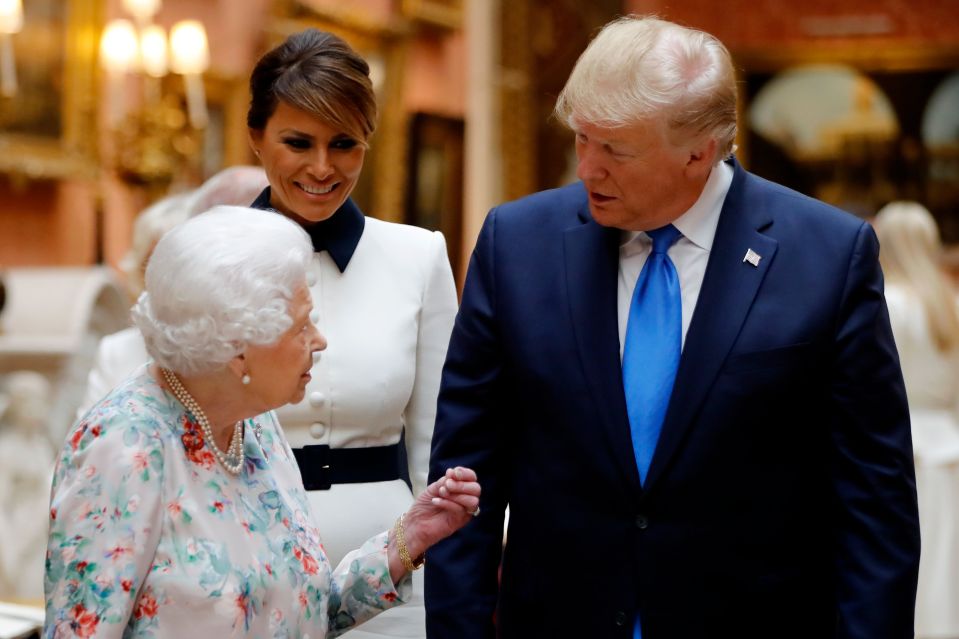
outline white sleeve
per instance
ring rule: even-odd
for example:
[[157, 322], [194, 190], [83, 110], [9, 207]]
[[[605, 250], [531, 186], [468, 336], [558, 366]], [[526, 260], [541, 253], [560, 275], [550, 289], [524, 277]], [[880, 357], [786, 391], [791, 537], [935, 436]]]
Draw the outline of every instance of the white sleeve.
[[414, 384], [409, 403], [404, 412], [409, 469], [415, 496], [425, 490], [440, 379], [457, 308], [456, 291], [443, 234], [435, 231], [431, 238], [428, 264], [418, 325]]
[[103, 337], [98, 344], [94, 363], [87, 377], [87, 386], [76, 416], [78, 420], [93, 406], [106, 396], [111, 390], [149, 360], [142, 338], [138, 330], [133, 327]]
[[99, 343], [93, 365], [88, 375], [86, 388], [81, 402], [77, 410], [76, 418], [79, 420], [88, 410], [108, 393], [113, 387], [113, 377], [110, 373], [112, 367], [110, 363], [110, 341], [113, 336], [109, 335], [102, 338]]
[[77, 636], [121, 639], [140, 601], [152, 601], [152, 592], [145, 586], [163, 527], [163, 443], [153, 435], [150, 422], [131, 423], [136, 417], [115, 412], [95, 421], [81, 421], [73, 428], [60, 454], [51, 489], [49, 531], [45, 569], [46, 623], [44, 637]]

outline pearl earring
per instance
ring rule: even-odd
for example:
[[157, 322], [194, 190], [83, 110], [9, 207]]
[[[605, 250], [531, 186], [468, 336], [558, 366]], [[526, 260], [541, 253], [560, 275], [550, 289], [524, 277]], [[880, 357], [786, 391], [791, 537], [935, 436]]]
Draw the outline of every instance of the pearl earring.
[[243, 385], [249, 385], [251, 381], [251, 378], [249, 374], [244, 374], [241, 379]]

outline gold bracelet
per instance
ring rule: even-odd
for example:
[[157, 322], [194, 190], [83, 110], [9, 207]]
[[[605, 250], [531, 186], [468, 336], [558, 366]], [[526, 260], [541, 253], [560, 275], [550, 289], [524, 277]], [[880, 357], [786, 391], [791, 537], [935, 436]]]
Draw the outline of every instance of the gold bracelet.
[[397, 550], [399, 554], [401, 562], [408, 572], [412, 572], [422, 567], [425, 563], [425, 554], [421, 555], [414, 560], [411, 557], [406, 543], [403, 525], [405, 514], [397, 518], [394, 528], [394, 537], [396, 541]]

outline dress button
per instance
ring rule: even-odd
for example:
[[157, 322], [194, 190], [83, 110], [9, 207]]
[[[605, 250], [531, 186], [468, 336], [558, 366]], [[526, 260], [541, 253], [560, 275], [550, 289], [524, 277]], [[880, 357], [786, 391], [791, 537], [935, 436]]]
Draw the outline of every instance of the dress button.
[[614, 621], [616, 626], [622, 627], [626, 624], [627, 620], [627, 616], [625, 612], [620, 611], [616, 613]]
[[635, 524], [638, 529], [642, 530], [646, 530], [648, 527], [650, 522], [648, 517], [642, 514], [638, 514], [635, 519]]
[[310, 314], [310, 319], [313, 324], [317, 324], [318, 323], [320, 318], [320, 314], [318, 310], [313, 310]]
[[322, 438], [326, 432], [326, 427], [324, 423], [320, 422], [314, 422], [310, 427], [310, 433], [313, 438], [318, 439]]
[[310, 404], [314, 407], [320, 407], [325, 403], [326, 399], [325, 395], [319, 391], [312, 391], [309, 396], [309, 400]]
[[317, 276], [313, 271], [307, 272], [306, 280], [309, 287], [311, 287], [315, 285], [317, 281]]

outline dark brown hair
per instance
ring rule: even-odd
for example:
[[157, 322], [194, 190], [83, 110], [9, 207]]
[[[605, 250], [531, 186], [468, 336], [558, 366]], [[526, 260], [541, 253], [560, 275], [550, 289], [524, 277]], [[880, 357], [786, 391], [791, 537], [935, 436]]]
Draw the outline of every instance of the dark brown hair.
[[250, 77], [250, 104], [247, 117], [248, 128], [263, 131], [281, 100], [294, 107], [313, 114], [334, 128], [340, 129], [361, 141], [366, 142], [375, 129], [376, 109], [375, 96], [369, 74], [369, 65], [342, 39], [330, 33], [311, 28], [290, 36], [282, 43], [262, 56], [257, 63]]

